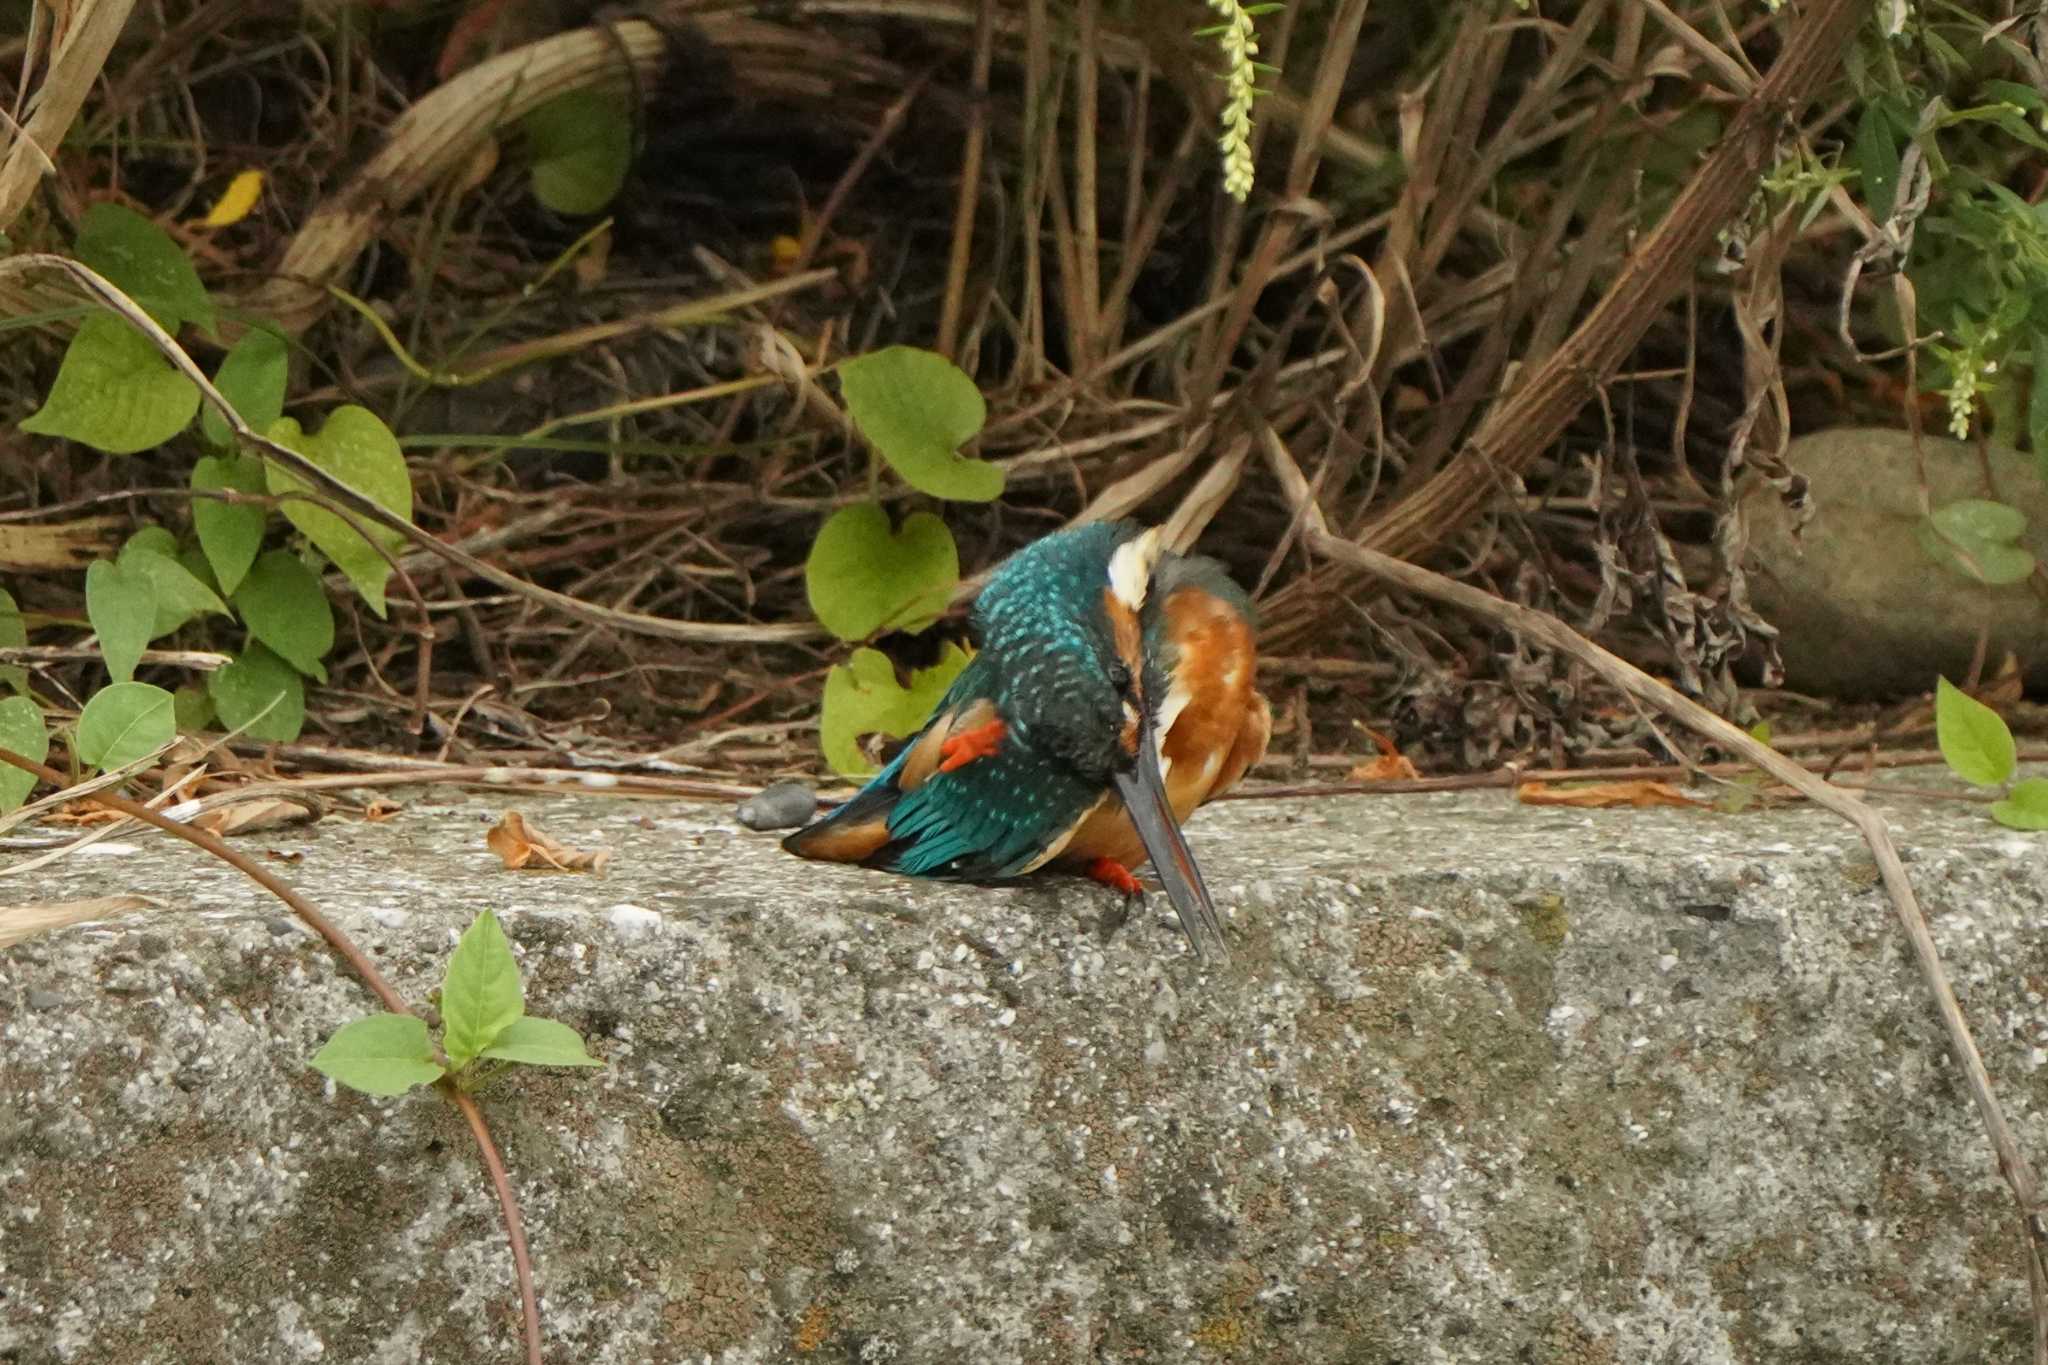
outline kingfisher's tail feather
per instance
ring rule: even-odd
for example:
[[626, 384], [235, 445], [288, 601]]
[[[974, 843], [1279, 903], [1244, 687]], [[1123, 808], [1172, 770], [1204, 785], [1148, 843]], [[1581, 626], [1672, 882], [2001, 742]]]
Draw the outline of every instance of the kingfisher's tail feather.
[[885, 855], [892, 841], [889, 819], [902, 794], [893, 782], [875, 781], [823, 818], [785, 837], [781, 844], [786, 851], [808, 859], [869, 865]]

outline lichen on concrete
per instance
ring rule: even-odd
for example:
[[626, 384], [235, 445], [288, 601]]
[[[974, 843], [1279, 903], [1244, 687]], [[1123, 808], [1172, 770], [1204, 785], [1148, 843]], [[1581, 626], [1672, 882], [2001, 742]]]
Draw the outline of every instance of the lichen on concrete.
[[[1122, 924], [1107, 893], [1073, 880], [995, 889], [918, 884], [791, 859], [717, 807], [519, 797], [516, 804], [564, 842], [617, 850], [606, 878], [504, 872], [482, 838], [505, 799], [418, 793], [396, 819], [241, 840], [295, 858], [280, 869], [372, 952], [412, 1001], [426, 1003], [457, 932], [485, 906], [501, 914], [526, 972], [529, 1008], [582, 1029], [605, 1070], [516, 1075], [485, 1096], [526, 1212], [553, 1359], [620, 1365], [678, 1361], [1837, 1362], [1968, 1362], [2017, 1356], [2030, 1336], [2011, 1205], [1855, 834], [1819, 811], [1561, 813], [1483, 795], [1224, 804], [1190, 826], [1235, 946], [1228, 967], [1196, 967], [1160, 905]], [[329, 1032], [375, 1005], [318, 942], [233, 874], [159, 840], [39, 871], [38, 898], [145, 891], [167, 908], [30, 940], [0, 960], [0, 1361], [43, 1362], [501, 1361], [516, 1358], [518, 1311], [496, 1209], [459, 1118], [428, 1095], [387, 1102], [333, 1089], [304, 1063]], [[2048, 1153], [2048, 849], [1956, 807], [1891, 809], [2000, 1091], [2029, 1150]]]

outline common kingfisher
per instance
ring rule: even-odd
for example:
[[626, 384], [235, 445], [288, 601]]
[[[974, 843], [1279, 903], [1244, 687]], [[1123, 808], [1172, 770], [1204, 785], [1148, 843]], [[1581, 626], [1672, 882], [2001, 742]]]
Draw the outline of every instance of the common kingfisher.
[[878, 775], [830, 816], [784, 839], [784, 848], [803, 857], [858, 864], [907, 875], [978, 882], [1016, 879], [1048, 865], [1077, 870], [1132, 897], [1141, 893], [1131, 869], [1150, 859], [1196, 955], [1227, 953], [1215, 908], [1178, 826], [1194, 808], [1233, 786], [1264, 754], [1270, 734], [1270, 707], [1256, 687], [1251, 601], [1215, 560], [1164, 553], [1160, 531], [1118, 523], [1086, 525], [1049, 535], [1017, 552], [998, 569], [974, 603], [970, 627], [980, 647], [924, 725]]

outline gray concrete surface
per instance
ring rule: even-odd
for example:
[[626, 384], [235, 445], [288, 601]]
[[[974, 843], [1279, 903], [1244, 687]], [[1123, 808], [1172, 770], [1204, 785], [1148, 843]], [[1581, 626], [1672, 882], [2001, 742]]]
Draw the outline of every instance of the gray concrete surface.
[[[2027, 1297], [2009, 1203], [1858, 840], [1818, 811], [1573, 813], [1514, 806], [1501, 794], [1233, 804], [1200, 813], [1190, 829], [1237, 945], [1229, 969], [1197, 972], [1161, 906], [1108, 933], [1106, 892], [1068, 880], [1003, 890], [927, 886], [790, 859], [719, 807], [428, 794], [384, 825], [346, 821], [241, 842], [299, 859], [277, 867], [375, 952], [411, 998], [424, 1001], [458, 929], [485, 905], [504, 915], [527, 971], [530, 1008], [583, 1028], [605, 1071], [529, 1073], [488, 1102], [528, 1215], [553, 1362], [1098, 1362], [1987, 1362], [2025, 1358]], [[0, 883], [0, 902], [143, 891], [170, 908], [34, 939], [0, 957], [0, 1362], [515, 1362], [516, 1306], [496, 1209], [456, 1114], [428, 1095], [383, 1102], [332, 1089], [304, 1063], [329, 1032], [372, 1005], [319, 944], [229, 871], [152, 837]], [[2035, 1159], [2048, 1152], [2048, 842], [2000, 831], [1972, 807], [1890, 806], [2003, 1095]], [[491, 819], [514, 805], [566, 843], [616, 847], [607, 878], [503, 872], [482, 841]]]

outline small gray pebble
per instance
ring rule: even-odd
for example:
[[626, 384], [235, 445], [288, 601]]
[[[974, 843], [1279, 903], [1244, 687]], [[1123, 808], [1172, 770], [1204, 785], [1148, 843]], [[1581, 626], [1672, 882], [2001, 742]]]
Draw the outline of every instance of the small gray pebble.
[[818, 803], [814, 792], [804, 782], [785, 780], [770, 785], [740, 804], [735, 815], [740, 823], [753, 830], [770, 830], [799, 827], [807, 823], [816, 811]]
[[25, 994], [25, 1004], [32, 1010], [44, 1012], [65, 1008], [69, 1003], [67, 999], [57, 992], [41, 989], [30, 989]]

